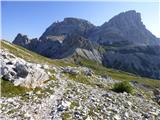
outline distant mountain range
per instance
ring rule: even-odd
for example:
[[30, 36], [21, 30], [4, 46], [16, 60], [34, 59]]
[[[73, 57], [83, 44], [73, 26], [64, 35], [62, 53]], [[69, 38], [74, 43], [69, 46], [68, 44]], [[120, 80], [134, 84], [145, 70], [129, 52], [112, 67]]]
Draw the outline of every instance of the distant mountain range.
[[96, 61], [103, 64], [104, 66], [113, 68], [133, 73], [142, 76], [158, 79], [160, 79], [160, 39], [155, 36], [148, 30], [147, 30], [145, 26], [141, 20], [141, 14], [133, 10], [121, 13], [115, 16], [107, 22], [100, 26], [96, 26], [86, 20], [75, 18], [66, 18], [61, 22], [56, 22], [47, 28], [40, 38], [29, 39], [26, 35], [18, 34], [14, 40], [13, 43], [24, 47], [28, 49], [38, 53], [44, 56], [55, 59], [68, 59], [73, 58], [77, 62], [79, 57]]

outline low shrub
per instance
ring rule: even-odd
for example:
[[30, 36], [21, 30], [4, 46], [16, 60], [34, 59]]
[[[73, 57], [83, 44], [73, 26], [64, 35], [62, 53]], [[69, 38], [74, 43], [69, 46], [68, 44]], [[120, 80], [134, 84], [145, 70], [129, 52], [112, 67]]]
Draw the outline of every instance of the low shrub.
[[132, 93], [133, 89], [133, 88], [128, 81], [122, 81], [124, 82], [116, 83], [115, 83], [113, 87], [113, 91], [118, 92], [123, 92]]

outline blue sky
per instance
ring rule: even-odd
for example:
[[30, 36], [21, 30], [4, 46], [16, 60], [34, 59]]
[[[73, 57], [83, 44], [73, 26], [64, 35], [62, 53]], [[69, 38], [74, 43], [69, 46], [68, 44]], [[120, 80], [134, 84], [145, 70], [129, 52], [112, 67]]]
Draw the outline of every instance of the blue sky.
[[160, 37], [160, 31], [159, 27], [160, 25], [159, 20], [160, 22], [159, 15], [159, 3], [155, 2], [101, 2], [52, 2], [50, 1], [46, 2], [40, 1], [42, 2], [32, 2], [34, 1], [22, 2], [24, 1], [18, 2], [9, 1], [7, 2], [3, 1], [1, 5], [2, 9], [2, 38], [7, 40], [12, 41], [17, 34], [18, 33], [26, 34], [27, 35], [31, 38], [40, 37], [41, 35], [49, 25], [58, 20], [58, 21], [62, 21], [65, 17], [76, 17], [89, 20], [91, 22], [96, 25], [100, 25], [112, 18], [113, 16], [118, 14], [121, 12], [129, 10], [136, 10], [136, 11], [141, 13], [142, 19], [143, 22], [150, 31], [155, 35], [159, 37]]

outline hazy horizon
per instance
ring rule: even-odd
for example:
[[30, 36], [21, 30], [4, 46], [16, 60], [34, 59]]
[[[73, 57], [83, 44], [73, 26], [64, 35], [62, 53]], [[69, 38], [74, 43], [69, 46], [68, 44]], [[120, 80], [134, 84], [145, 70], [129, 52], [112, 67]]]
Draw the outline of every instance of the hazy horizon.
[[108, 21], [113, 17], [118, 14], [125, 11], [132, 10], [136, 10], [136, 11], [141, 13], [141, 15], [142, 21], [148, 30], [153, 33], [156, 37], [160, 37], [160, 31], [158, 26], [160, 26], [159, 19], [159, 6], [160, 5], [155, 2], [151, 3], [142, 3], [120, 2], [61, 2], [50, 2], [52, 1], [40, 2], [36, 1], [36, 2], [29, 1], [25, 2], [11, 2], [3, 1], [1, 7], [2, 5], [2, 34], [1, 38], [11, 41], [15, 38], [18, 33], [21, 33], [26, 35], [30, 38], [35, 38], [35, 37], [39, 38], [45, 30], [50, 25], [54, 22], [58, 21], [62, 21], [64, 18], [68, 17], [72, 17], [79, 18], [87, 20], [93, 24], [97, 26], [99, 26]]

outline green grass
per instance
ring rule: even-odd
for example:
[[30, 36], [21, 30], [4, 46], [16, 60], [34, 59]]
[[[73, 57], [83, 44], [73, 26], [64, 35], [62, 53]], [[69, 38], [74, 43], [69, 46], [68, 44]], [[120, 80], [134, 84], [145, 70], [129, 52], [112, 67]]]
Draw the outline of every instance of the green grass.
[[17, 112], [19, 110], [17, 109], [13, 109], [9, 111], [8, 110], [7, 114], [12, 114]]
[[70, 106], [71, 109], [75, 109], [74, 108], [79, 106], [79, 102], [77, 101], [73, 101]]
[[67, 112], [64, 112], [62, 115], [62, 120], [72, 120], [71, 117], [71, 113]]
[[124, 81], [132, 81], [132, 80], [136, 81], [140, 83], [142, 83], [149, 86], [153, 88], [160, 88], [160, 80], [157, 80], [143, 77], [137, 76], [133, 74], [125, 72], [118, 70], [108, 68], [104, 67], [100, 64], [96, 63], [96, 62], [84, 59], [80, 61], [80, 64], [83, 66], [89, 67], [89, 68], [93, 69], [96, 74], [103, 76], [110, 76], [114, 79]]
[[94, 116], [94, 109], [95, 108], [91, 107], [88, 113], [89, 116]]
[[62, 60], [56, 60], [50, 59], [46, 57], [40, 55], [34, 52], [28, 50], [20, 46], [13, 44], [10, 43], [6, 41], [2, 40], [0, 42], [1, 43], [1, 47], [2, 49], [6, 49], [10, 51], [9, 52], [17, 56], [18, 57], [25, 59], [25, 60], [30, 62], [37, 63], [52, 65], [63, 66], [74, 66], [76, 65]]
[[22, 95], [28, 91], [31, 90], [24, 87], [18, 86], [14, 86], [13, 83], [12, 83], [9, 81], [3, 80], [1, 77], [1, 96], [4, 97], [13, 97], [18, 95]]
[[[35, 94], [38, 90], [39, 91], [41, 92], [41, 94], [37, 96], [42, 98], [46, 92], [52, 93], [54, 91], [52, 91], [48, 88], [45, 89], [39, 88], [38, 87], [34, 89], [30, 88], [28, 88], [20, 86], [14, 86], [14, 84], [9, 81], [5, 80], [4, 81], [1, 77], [1, 96], [4, 97], [9, 97], [22, 96], [22, 98], [27, 99], [25, 98], [29, 99], [25, 96], [25, 92], [26, 93], [30, 91], [33, 91]], [[49, 80], [55, 80], [52, 76]], [[46, 80], [45, 82], [47, 82]]]
[[83, 74], [78, 74], [78, 75], [66, 73], [64, 73], [69, 79], [79, 83], [86, 84], [84, 85], [89, 85], [93, 87], [97, 87], [105, 90], [109, 90], [111, 86], [110, 87], [106, 86], [104, 86], [106, 85], [102, 83], [98, 83], [93, 77], [88, 77]]

